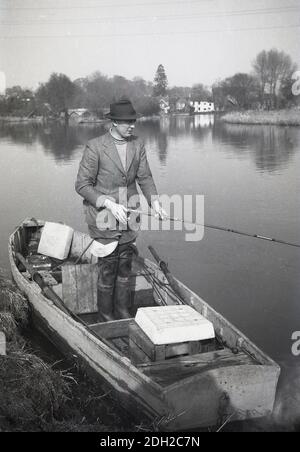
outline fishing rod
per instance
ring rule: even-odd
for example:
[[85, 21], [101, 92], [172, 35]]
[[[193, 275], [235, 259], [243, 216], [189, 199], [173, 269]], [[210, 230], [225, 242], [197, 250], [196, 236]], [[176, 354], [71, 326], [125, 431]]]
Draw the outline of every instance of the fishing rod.
[[[254, 238], [275, 243], [286, 245], [288, 246], [300, 248], [300, 244], [277, 239], [257, 234], [253, 234], [242, 231], [237, 230], [230, 228], [209, 224], [203, 224], [195, 222], [187, 221], [179, 218], [167, 216], [164, 220], [159, 218], [160, 221], [164, 221], [168, 220], [174, 222], [179, 222], [183, 224], [187, 224], [204, 227], [204, 228], [233, 233], [234, 234], [247, 237]], [[128, 212], [133, 212], [142, 215], [157, 218], [152, 213], [134, 209], [127, 209]]]

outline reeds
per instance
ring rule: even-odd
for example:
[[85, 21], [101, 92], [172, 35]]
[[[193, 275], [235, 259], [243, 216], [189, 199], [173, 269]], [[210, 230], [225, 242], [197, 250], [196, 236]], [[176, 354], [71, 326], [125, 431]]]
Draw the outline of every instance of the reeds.
[[300, 109], [292, 109], [290, 110], [266, 111], [251, 111], [253, 110], [226, 113], [221, 119], [223, 122], [230, 123], [238, 124], [261, 125], [268, 125], [291, 126], [300, 126]]
[[4, 271], [0, 269], [0, 311], [6, 312], [10, 312], [15, 320], [19, 325], [21, 327], [26, 327], [28, 323], [29, 311], [28, 303], [26, 299], [20, 292], [11, 280], [9, 279]]
[[69, 389], [68, 384], [59, 373], [54, 371], [50, 366], [44, 363], [41, 359], [34, 355], [23, 351], [19, 351], [8, 355], [0, 357], [0, 416], [6, 419], [10, 425], [21, 425], [28, 422], [44, 421], [48, 421], [59, 415], [60, 410], [66, 401]]
[[55, 371], [38, 357], [26, 351], [26, 342], [21, 335], [19, 329], [28, 326], [28, 305], [25, 298], [8, 278], [4, 272], [0, 269], [0, 331], [4, 332], [7, 340], [7, 356], [0, 356], [0, 419], [5, 425], [5, 430], [23, 430], [25, 424], [34, 422], [40, 424], [59, 415], [61, 409], [68, 398], [69, 390], [69, 384], [64, 373]]

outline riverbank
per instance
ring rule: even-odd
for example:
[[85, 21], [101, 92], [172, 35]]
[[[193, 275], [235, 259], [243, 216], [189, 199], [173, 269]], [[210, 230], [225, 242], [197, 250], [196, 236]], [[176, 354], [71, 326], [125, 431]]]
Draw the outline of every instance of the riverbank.
[[[0, 123], [21, 124], [46, 124], [50, 122], [55, 122], [64, 124], [65, 123], [64, 119], [60, 118], [48, 118], [40, 116], [30, 118], [14, 116], [0, 116]], [[110, 120], [106, 119], [89, 120], [87, 119], [74, 119], [70, 118], [69, 125], [88, 125], [86, 126], [93, 125], [97, 125], [110, 124]], [[138, 118], [139, 123], [140, 122], [152, 120], [159, 120], [161, 117], [158, 115], [154, 115], [152, 116], [142, 116]]]
[[16, 116], [0, 116], [0, 122], [6, 123], [19, 124], [17, 123], [34, 124], [43, 124], [45, 121], [46, 120], [42, 117], [41, 116], [29, 118]]
[[[138, 431], [142, 428], [122, 412], [112, 394], [85, 374], [84, 370], [69, 362], [36, 332], [30, 327], [30, 313], [26, 299], [22, 295], [0, 268], [0, 331], [4, 332], [7, 342], [6, 355], [0, 357], [0, 432], [56, 431], [69, 432], [105, 432]], [[146, 431], [150, 431], [149, 427], [143, 425]]]
[[221, 117], [221, 121], [223, 122], [235, 124], [264, 125], [294, 126], [300, 126], [300, 109], [293, 109], [291, 110], [265, 111], [257, 111], [251, 110], [239, 112], [233, 112], [227, 113]]

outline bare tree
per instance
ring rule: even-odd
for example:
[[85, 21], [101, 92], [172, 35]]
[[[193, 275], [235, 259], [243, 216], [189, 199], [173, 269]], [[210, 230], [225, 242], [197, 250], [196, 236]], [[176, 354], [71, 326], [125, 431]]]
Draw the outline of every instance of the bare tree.
[[258, 54], [254, 62], [253, 61], [253, 66], [254, 72], [257, 77], [259, 81], [260, 87], [260, 101], [262, 106], [264, 106], [265, 102], [265, 91], [268, 80], [269, 75], [268, 74], [268, 57], [267, 52], [264, 50]]
[[260, 99], [263, 106], [265, 105], [267, 96], [269, 99], [269, 106], [275, 109], [278, 105], [278, 95], [280, 91], [282, 83], [286, 79], [293, 69], [294, 66], [291, 57], [283, 51], [280, 52], [276, 49], [272, 49], [267, 52], [265, 51], [261, 52], [256, 58], [253, 64], [254, 71], [260, 82]]

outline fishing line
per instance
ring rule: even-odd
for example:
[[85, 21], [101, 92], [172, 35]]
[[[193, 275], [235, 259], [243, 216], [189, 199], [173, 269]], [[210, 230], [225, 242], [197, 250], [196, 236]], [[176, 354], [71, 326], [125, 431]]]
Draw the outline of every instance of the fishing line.
[[[188, 221], [178, 218], [174, 218], [167, 216], [165, 220], [159, 219], [159, 221], [164, 221], [168, 220], [174, 222], [179, 222], [183, 224], [188, 224], [202, 227], [206, 228], [225, 232], [229, 232], [238, 235], [248, 237], [280, 244], [286, 245], [288, 246], [300, 248], [300, 244], [286, 241], [265, 236], [257, 234], [253, 234], [242, 231], [237, 230], [230, 228], [209, 224], [205, 224], [194, 222]], [[156, 218], [152, 213], [142, 211], [133, 209], [127, 209], [128, 211], [140, 214], [146, 216]]]

